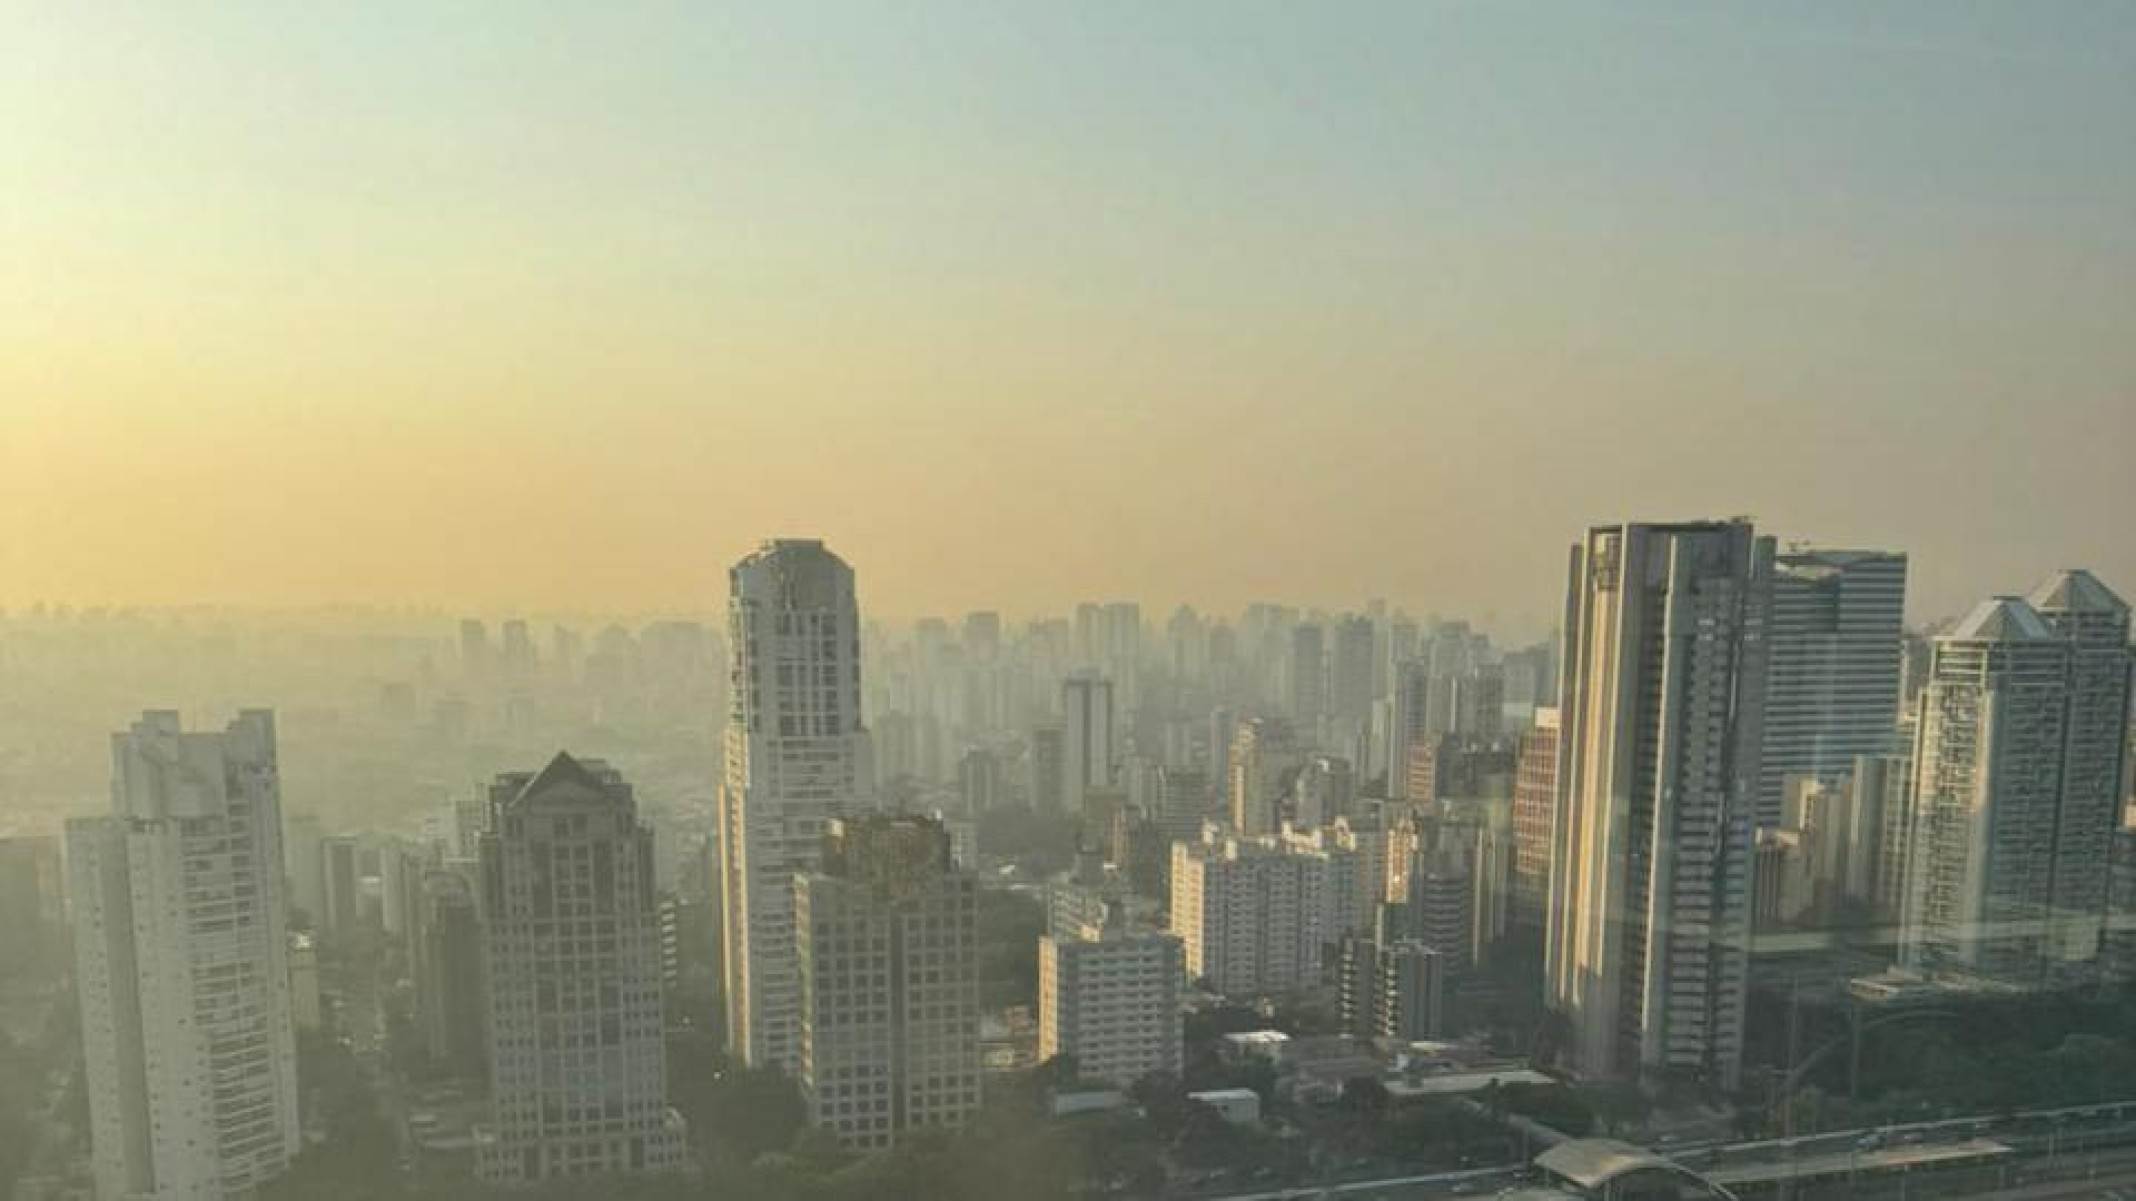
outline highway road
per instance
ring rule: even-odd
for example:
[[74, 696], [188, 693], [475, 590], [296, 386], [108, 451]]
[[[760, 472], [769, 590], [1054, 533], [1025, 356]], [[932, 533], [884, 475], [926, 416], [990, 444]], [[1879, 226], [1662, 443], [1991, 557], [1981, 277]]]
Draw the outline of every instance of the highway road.
[[[1853, 1195], [1860, 1198], [1965, 1196], [1978, 1197], [2108, 1197], [2113, 1186], [2131, 1189], [2125, 1201], [2136, 1201], [2136, 1172], [2136, 1103], [2104, 1103], [1996, 1116], [1974, 1116], [1725, 1144], [1688, 1144], [1662, 1148], [1662, 1152], [1696, 1170], [1829, 1159], [1862, 1148], [1930, 1147], [1976, 1139], [1994, 1139], [2019, 1153], [1998, 1181], [1992, 1173], [1987, 1191], [1950, 1192], [1950, 1180], [1939, 1181], [1942, 1191], [1930, 1192], [1925, 1171], [1906, 1180], [1865, 1178], [1857, 1181]], [[1321, 1198], [1346, 1201], [1436, 1201], [1441, 1198], [1487, 1197], [1519, 1180], [1520, 1169], [1502, 1167], [1384, 1177], [1354, 1182], [1303, 1185], [1230, 1194], [1204, 1201], [1298, 1201]], [[1798, 1190], [1798, 1195], [1847, 1196], [1845, 1184]]]

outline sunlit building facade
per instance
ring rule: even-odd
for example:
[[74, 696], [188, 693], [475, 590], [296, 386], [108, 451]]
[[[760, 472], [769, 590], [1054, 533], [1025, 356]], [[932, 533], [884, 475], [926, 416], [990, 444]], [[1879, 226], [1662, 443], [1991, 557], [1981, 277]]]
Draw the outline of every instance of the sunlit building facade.
[[1595, 527], [1573, 551], [1566, 613], [1559, 790], [1546, 940], [1546, 998], [1567, 1026], [1567, 1067], [1587, 1078], [1675, 1076], [1735, 1088], [1743, 1049], [1758, 771], [1772, 549], [1745, 520]]
[[147, 1197], [191, 1201], [246, 1197], [284, 1170], [300, 1146], [295, 1040], [282, 868], [279, 783], [273, 714], [257, 710], [244, 712], [222, 732], [184, 732], [176, 712], [150, 712], [113, 740], [112, 815], [69, 822], [67, 840], [90, 1125], [90, 1159], [98, 1196], [106, 1201]]
[[873, 771], [861, 712], [861, 649], [854, 572], [818, 540], [776, 540], [738, 562], [730, 572], [730, 700], [720, 818], [724, 967], [729, 1046], [747, 1064], [799, 1074], [799, 980], [793, 919], [793, 875], [815, 869], [827, 821], [867, 807]]

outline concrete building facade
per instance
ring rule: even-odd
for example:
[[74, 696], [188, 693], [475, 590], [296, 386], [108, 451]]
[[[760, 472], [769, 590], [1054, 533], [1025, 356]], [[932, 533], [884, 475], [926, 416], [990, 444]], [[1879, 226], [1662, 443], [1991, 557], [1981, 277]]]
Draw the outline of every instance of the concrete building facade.
[[246, 1197], [286, 1168], [300, 1144], [294, 1025], [282, 865], [279, 784], [273, 714], [252, 709], [218, 733], [184, 732], [176, 712], [148, 712], [127, 731], [113, 736], [112, 815], [69, 822], [67, 845], [91, 1137], [90, 1159], [98, 1196], [111, 1201], [141, 1197], [193, 1201]]

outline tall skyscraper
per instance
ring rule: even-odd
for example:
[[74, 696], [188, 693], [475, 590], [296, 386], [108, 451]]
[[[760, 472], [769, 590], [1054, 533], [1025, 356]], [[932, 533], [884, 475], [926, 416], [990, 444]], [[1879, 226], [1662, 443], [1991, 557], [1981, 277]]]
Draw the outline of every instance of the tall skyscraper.
[[2086, 570], [2064, 570], [2051, 575], [2029, 594], [2028, 601], [2069, 648], [2069, 710], [2066, 726], [2061, 800], [2056, 827], [2053, 908], [2058, 920], [2056, 959], [2067, 965], [2093, 959], [2101, 937], [2114, 832], [2119, 825], [2130, 753], [2132, 664], [2130, 608], [2122, 599]]
[[175, 712], [149, 712], [113, 741], [113, 814], [69, 822], [67, 836], [93, 1168], [100, 1198], [147, 1197], [212, 1201], [245, 1196], [284, 1170], [301, 1145], [285, 912], [274, 716], [252, 709], [218, 733], [185, 733]]
[[990, 664], [999, 656], [1001, 644], [1001, 618], [997, 611], [975, 611], [967, 614], [962, 623], [961, 638], [965, 652], [972, 662], [979, 664]]
[[476, 686], [487, 684], [492, 676], [491, 648], [484, 623], [478, 619], [469, 618], [460, 620], [459, 627], [461, 672], [464, 683]]
[[491, 787], [492, 818], [479, 843], [485, 974], [488, 985], [488, 1050], [494, 1125], [477, 1136], [477, 1173], [490, 1184], [528, 1183], [564, 1177], [679, 1168], [688, 1157], [682, 1118], [667, 1106], [659, 932], [655, 907], [652, 830], [639, 819], [631, 787], [608, 765], [559, 753], [539, 774], [501, 774]]
[[1857, 756], [1890, 752], [1899, 702], [1907, 557], [1899, 552], [1790, 547], [1775, 557], [1764, 741], [1758, 780], [1758, 819], [1762, 826], [1779, 826], [1786, 778], [1802, 777], [1836, 785], [1846, 778]]
[[323, 827], [317, 816], [308, 814], [284, 815], [282, 844], [285, 876], [289, 891], [289, 901], [305, 918], [301, 928], [314, 930], [323, 929], [326, 923], [323, 845], [324, 839]]
[[960, 1127], [978, 1107], [980, 1072], [976, 879], [952, 865], [949, 836], [939, 823], [925, 817], [878, 817], [829, 822], [819, 870], [793, 877], [800, 981], [800, 1085], [811, 1123], [832, 1130], [849, 1149], [882, 1148], [911, 1129]]
[[1739, 1079], [1748, 966], [1757, 774], [1761, 741], [1773, 545], [1744, 521], [1596, 526], [1572, 553], [1566, 615], [1558, 815], [1546, 939], [1546, 997], [1569, 1026], [1568, 1065], [1587, 1078], [1679, 1073], [1732, 1089]]
[[793, 922], [793, 875], [815, 869], [827, 820], [866, 808], [872, 769], [861, 710], [860, 630], [853, 572], [818, 540], [776, 540], [741, 560], [730, 572], [729, 640], [731, 675], [720, 832], [729, 1046], [745, 1063], [799, 1073], [799, 985]]
[[1291, 718], [1309, 726], [1328, 712], [1328, 677], [1325, 632], [1319, 624], [1297, 625], [1291, 632], [1288, 672], [1288, 696]]
[[1429, 662], [1411, 659], [1395, 663], [1392, 674], [1392, 690], [1385, 770], [1390, 795], [1398, 799], [1427, 800], [1432, 798], [1414, 796], [1409, 790], [1410, 767], [1415, 745], [1436, 740], [1426, 725], [1431, 708], [1430, 698], [1434, 685]]
[[1025, 759], [1026, 791], [1033, 809], [1057, 807], [1065, 791], [1065, 731], [1059, 723], [1036, 726], [1031, 730]]
[[431, 869], [422, 875], [422, 910], [418, 919], [413, 958], [416, 999], [426, 1053], [434, 1066], [456, 1075], [478, 1078], [486, 1068], [488, 1006], [483, 979], [484, 938], [472, 882], [460, 871]]
[[321, 838], [318, 844], [323, 915], [315, 915], [315, 928], [338, 938], [350, 937], [362, 927], [363, 915], [361, 895], [360, 848], [354, 835], [332, 835]]
[[1332, 654], [1329, 663], [1329, 705], [1334, 717], [1350, 723], [1361, 724], [1368, 719], [1375, 695], [1374, 678], [1376, 638], [1374, 624], [1369, 618], [1351, 615], [1334, 622]]
[[1115, 762], [1113, 683], [1094, 672], [1080, 671], [1063, 680], [1061, 692], [1063, 713], [1064, 756], [1059, 803], [1061, 811], [1073, 815], [1082, 813], [1085, 799], [1090, 792], [1112, 787]]
[[504, 680], [511, 685], [524, 685], [533, 681], [538, 669], [538, 657], [528, 625], [522, 618], [504, 621], [501, 628], [501, 648], [499, 663]]
[[1986, 600], [1933, 643], [1914, 758], [1911, 845], [1901, 962], [1916, 971], [2030, 987], [2081, 981], [2094, 965], [2102, 933], [2110, 859], [2126, 756], [2130, 661], [2127, 606], [2088, 573], [2065, 571], [2032, 594], [2047, 610], [2014, 596]]

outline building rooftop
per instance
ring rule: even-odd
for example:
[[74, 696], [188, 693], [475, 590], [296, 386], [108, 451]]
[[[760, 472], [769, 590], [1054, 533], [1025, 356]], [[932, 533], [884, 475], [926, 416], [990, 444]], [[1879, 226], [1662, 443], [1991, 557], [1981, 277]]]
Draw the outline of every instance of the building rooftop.
[[1953, 640], [2005, 642], [2052, 640], [2055, 636], [2051, 628], [2035, 609], [2022, 598], [2003, 596], [1981, 601], [1944, 636]]
[[1570, 1140], [1540, 1154], [1534, 1162], [1538, 1168], [1584, 1188], [1597, 1188], [1626, 1173], [1645, 1168], [1673, 1169], [1675, 1165], [1669, 1160], [1631, 1144], [1611, 1139], [1590, 1138]]
[[2039, 584], [2026, 598], [2035, 609], [2048, 611], [2112, 613], [2126, 613], [2130, 607], [2120, 597], [2088, 571], [2083, 569], [2064, 569], [2053, 574]]
[[604, 792], [609, 783], [599, 772], [606, 770], [605, 765], [598, 760], [582, 763], [567, 752], [559, 751], [541, 771], [520, 790], [515, 800], [539, 796], [568, 783], [597, 793]]
[[1190, 1099], [1207, 1102], [1228, 1101], [1243, 1101], [1250, 1098], [1258, 1102], [1259, 1094], [1249, 1088], [1230, 1088], [1226, 1089], [1205, 1090], [1188, 1093]]
[[1519, 1084], [1548, 1085], [1558, 1083], [1555, 1078], [1529, 1068], [1512, 1068], [1504, 1070], [1426, 1074], [1413, 1079], [1390, 1079], [1383, 1082], [1389, 1095], [1397, 1099], [1438, 1095], [1456, 1095], [1483, 1090], [1494, 1083], [1502, 1086]]

